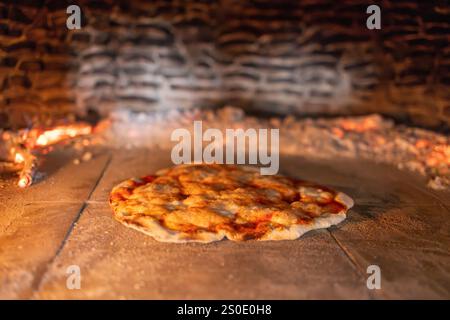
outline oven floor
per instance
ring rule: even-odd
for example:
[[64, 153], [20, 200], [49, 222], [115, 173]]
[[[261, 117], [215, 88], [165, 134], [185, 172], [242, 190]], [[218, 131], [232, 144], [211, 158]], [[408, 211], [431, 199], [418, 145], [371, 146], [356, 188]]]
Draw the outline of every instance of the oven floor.
[[[0, 298], [67, 299], [149, 298], [154, 299], [338, 299], [450, 298], [450, 194], [426, 189], [424, 179], [388, 166], [347, 160], [316, 161], [288, 156], [281, 158], [280, 173], [312, 180], [332, 186], [349, 194], [355, 199], [356, 204], [344, 222], [336, 227], [311, 232], [296, 241], [264, 242], [251, 241], [242, 243], [223, 241], [210, 244], [174, 244], [160, 243], [145, 235], [121, 225], [113, 219], [107, 200], [111, 188], [120, 181], [133, 176], [141, 176], [170, 165], [170, 152], [158, 150], [126, 150], [122, 151], [96, 150], [91, 161], [75, 165], [68, 151], [52, 155], [42, 169], [47, 178], [25, 190], [18, 189], [13, 178], [0, 180]], [[367, 267], [375, 264], [381, 269], [381, 289], [369, 290], [366, 284], [368, 276]], [[67, 269], [73, 265], [79, 266], [81, 274], [81, 289], [67, 289]]]

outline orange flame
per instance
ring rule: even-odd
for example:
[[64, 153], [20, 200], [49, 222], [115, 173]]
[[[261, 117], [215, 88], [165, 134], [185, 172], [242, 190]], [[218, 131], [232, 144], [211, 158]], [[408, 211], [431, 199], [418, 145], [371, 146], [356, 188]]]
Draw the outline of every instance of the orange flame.
[[39, 135], [36, 140], [36, 146], [47, 146], [69, 138], [73, 138], [80, 135], [86, 135], [92, 133], [92, 127], [87, 124], [74, 124], [72, 125], [55, 127], [55, 128], [45, 131], [40, 134]]
[[450, 166], [450, 145], [441, 144], [433, 147], [433, 149], [429, 153], [427, 157], [426, 161], [428, 165], [433, 167], [440, 166]]
[[345, 119], [341, 121], [341, 126], [344, 130], [349, 131], [362, 132], [372, 130], [379, 128], [379, 123], [374, 118], [370, 117], [366, 117], [361, 120], [353, 120]]
[[[29, 186], [33, 183], [34, 175], [36, 168], [36, 156], [32, 154], [35, 150], [40, 155], [47, 154], [54, 147], [53, 145], [59, 142], [80, 136], [87, 135], [93, 133], [93, 127], [86, 123], [77, 123], [73, 124], [56, 126], [47, 130], [36, 128], [20, 132], [19, 140], [24, 149], [11, 148], [10, 150], [14, 163], [22, 165], [22, 168], [19, 177], [18, 186], [21, 188], [25, 188]], [[3, 133], [2, 138], [10, 138]], [[85, 143], [87, 146], [88, 142]]]
[[19, 187], [22, 188], [28, 187], [32, 182], [32, 178], [29, 174], [25, 175], [19, 179], [18, 184]]
[[24, 156], [20, 153], [18, 151], [15, 155], [15, 160], [14, 158], [15, 163], [18, 163], [19, 164], [24, 162], [25, 160]]

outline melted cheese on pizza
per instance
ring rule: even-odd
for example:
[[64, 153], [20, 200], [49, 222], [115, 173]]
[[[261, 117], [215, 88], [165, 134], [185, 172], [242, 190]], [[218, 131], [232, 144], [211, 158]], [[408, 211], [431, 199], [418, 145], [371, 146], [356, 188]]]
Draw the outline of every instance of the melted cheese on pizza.
[[308, 224], [316, 217], [345, 212], [348, 208], [336, 198], [337, 193], [324, 187], [301, 181], [280, 176], [261, 176], [258, 171], [249, 168], [229, 165], [181, 165], [164, 171], [157, 175], [136, 179], [131, 179], [121, 184], [112, 191], [110, 201], [117, 219], [125, 223], [144, 225], [155, 221], [162, 227], [170, 231], [182, 233], [184, 238], [193, 239], [201, 232], [223, 233], [231, 240], [259, 239], [272, 230], [287, 228], [293, 225]]

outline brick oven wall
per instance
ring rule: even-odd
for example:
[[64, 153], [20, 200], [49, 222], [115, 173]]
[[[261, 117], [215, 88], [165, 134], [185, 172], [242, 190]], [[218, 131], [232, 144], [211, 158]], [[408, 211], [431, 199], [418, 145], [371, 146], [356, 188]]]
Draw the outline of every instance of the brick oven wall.
[[[114, 109], [123, 107], [138, 111], [166, 110], [172, 108], [215, 107], [230, 103], [252, 111], [304, 115], [328, 115], [380, 113], [428, 127], [450, 127], [450, 6], [448, 1], [412, 1], [394, 0], [377, 2], [382, 10], [382, 30], [367, 30], [366, 23], [368, 1], [222, 0], [169, 1], [165, 0], [73, 1], [14, 0], [0, 2], [0, 127], [23, 126], [35, 121], [65, 117], [75, 111], [81, 115], [93, 109], [104, 115]], [[82, 30], [66, 30], [67, 5], [77, 3], [83, 12]]]

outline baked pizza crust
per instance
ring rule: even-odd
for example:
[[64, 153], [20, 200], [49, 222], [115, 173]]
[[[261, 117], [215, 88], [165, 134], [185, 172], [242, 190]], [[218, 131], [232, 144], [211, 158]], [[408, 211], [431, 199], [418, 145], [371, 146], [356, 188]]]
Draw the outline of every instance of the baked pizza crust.
[[[206, 243], [217, 241], [227, 238], [234, 241], [240, 241], [252, 239], [260, 241], [275, 240], [294, 240], [311, 230], [326, 228], [341, 222], [346, 218], [346, 213], [354, 204], [353, 200], [347, 195], [313, 183], [277, 176], [261, 176], [255, 167], [220, 165], [193, 165], [182, 165], [158, 171], [155, 176], [129, 179], [115, 186], [111, 192], [110, 201], [116, 220], [129, 227], [151, 236], [158, 241], [164, 242], [181, 243], [193, 242]], [[215, 208], [217, 198], [226, 204], [245, 203], [238, 207], [238, 212]], [[252, 219], [267, 218], [258, 212], [272, 211], [269, 220], [254, 223]], [[293, 223], [286, 223], [286, 217], [292, 218], [292, 209], [300, 218]], [[210, 221], [212, 208], [216, 218], [220, 221], [212, 227]], [[209, 167], [219, 173], [217, 177], [205, 175]], [[184, 224], [183, 218], [193, 219], [194, 224]], [[183, 196], [183, 201], [175, 200], [181, 192]], [[286, 208], [286, 198], [294, 198]], [[251, 181], [240, 181], [248, 174]], [[255, 197], [264, 204], [254, 203]], [[280, 225], [277, 221], [280, 217], [284, 223]], [[264, 227], [262, 232], [257, 232], [262, 224]], [[156, 184], [156, 178], [160, 178], [161, 184]], [[323, 200], [323, 195], [333, 198]], [[265, 195], [262, 199], [258, 198], [261, 194]], [[319, 207], [320, 213], [314, 212]], [[245, 212], [243, 217], [239, 210]], [[309, 205], [313, 210], [309, 213]], [[200, 184], [197, 179], [203, 179]], [[316, 198], [310, 197], [312, 193]], [[183, 190], [178, 190], [181, 185]], [[246, 220], [250, 216], [250, 222]]]

